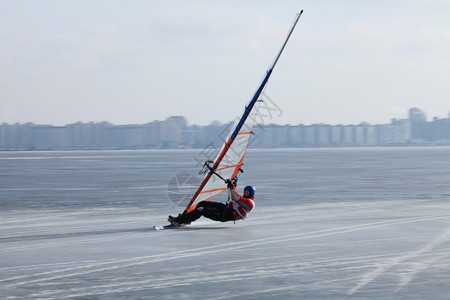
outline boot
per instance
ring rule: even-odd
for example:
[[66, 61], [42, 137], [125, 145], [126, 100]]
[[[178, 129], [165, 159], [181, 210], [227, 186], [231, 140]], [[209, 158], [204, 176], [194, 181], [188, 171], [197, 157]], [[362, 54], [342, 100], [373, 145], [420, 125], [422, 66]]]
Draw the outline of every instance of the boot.
[[179, 219], [181, 215], [180, 213], [177, 217], [174, 217], [170, 215], [169, 214], [168, 221], [172, 225], [180, 227], [182, 224], [183, 223], [179, 222]]
[[182, 214], [178, 214], [177, 218], [169, 215], [168, 220], [172, 225], [177, 226], [189, 225], [190, 223], [191, 222], [187, 222], [183, 221], [184, 213]]

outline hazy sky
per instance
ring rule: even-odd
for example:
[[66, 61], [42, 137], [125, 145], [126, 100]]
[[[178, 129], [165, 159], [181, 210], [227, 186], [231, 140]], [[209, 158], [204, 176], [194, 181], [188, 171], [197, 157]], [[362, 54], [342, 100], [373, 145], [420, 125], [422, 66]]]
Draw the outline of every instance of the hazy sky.
[[0, 0], [0, 123], [31, 122], [38, 124], [64, 125], [80, 121], [106, 121], [116, 124], [141, 124], [175, 115], [186, 116], [189, 124], [206, 125], [215, 120], [226, 123], [238, 116], [260, 82], [279, 49], [298, 11], [304, 12], [268, 84], [266, 92], [280, 110], [269, 121], [279, 124], [358, 124], [365, 121], [371, 124], [389, 123], [391, 118], [406, 118], [408, 109], [414, 106], [424, 110], [428, 117], [447, 117], [450, 110], [450, 1], [427, 0], [333, 1], [243, 1], [225, 0], [203, 1], [124, 1]]

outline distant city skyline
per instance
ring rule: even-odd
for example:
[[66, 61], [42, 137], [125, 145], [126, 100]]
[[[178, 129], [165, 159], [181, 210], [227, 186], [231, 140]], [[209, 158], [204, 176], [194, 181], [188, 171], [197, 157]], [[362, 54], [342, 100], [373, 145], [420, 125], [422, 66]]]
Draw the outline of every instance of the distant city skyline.
[[[150, 120], [146, 122], [142, 123], [118, 124], [113, 123], [106, 120], [100, 121], [77, 121], [72, 123], [57, 125], [49, 123], [45, 123], [23, 122], [24, 123], [15, 122], [18, 124], [24, 124], [31, 123], [37, 125], [61, 126], [65, 126], [80, 123], [107, 123], [113, 125], [142, 125], [151, 123], [156, 122], [162, 122], [173, 117], [180, 117], [184, 118], [188, 126], [207, 126], [216, 124], [221, 125], [227, 124], [234, 121], [230, 120], [227, 122], [221, 122], [218, 120], [214, 120], [210, 122], [212, 123], [202, 125], [190, 122], [186, 116], [180, 115], [178, 116], [168, 116], [164, 119], [160, 120]], [[331, 124], [326, 122], [316, 123], [312, 123], [310, 124], [299, 122], [291, 124], [283, 124], [275, 122], [276, 118], [269, 117], [261, 118], [265, 125], [266, 124], [271, 124], [283, 126], [286, 125], [290, 125], [294, 126], [299, 125], [313, 125], [317, 124], [336, 125], [358, 125], [364, 123], [372, 125], [381, 124], [386, 124], [384, 123], [371, 123], [367, 121], [362, 120], [361, 122], [352, 124], [352, 123]], [[423, 118], [427, 121], [431, 121], [435, 118], [441, 119], [444, 118], [450, 118], [450, 108], [446, 116], [442, 117], [432, 116], [428, 116], [427, 112], [417, 107], [412, 107], [408, 109], [403, 117], [393, 118], [385, 117], [388, 121], [385, 123], [390, 123], [394, 119], [409, 119], [409, 114], [412, 109], [417, 109], [423, 114]], [[16, 124], [12, 123], [2, 122], [8, 124]]]
[[450, 2], [435, 0], [426, 1], [406, 0], [380, 1], [285, 0], [281, 2], [273, 1], [202, 0], [132, 1], [113, 0], [86, 1], [23, 0], [0, 2], [0, 122], [64, 125], [78, 122], [109, 122], [113, 124], [143, 124], [152, 120], [162, 120], [173, 115], [184, 115], [190, 124], [206, 125], [216, 120], [224, 124], [239, 115], [261, 80], [279, 48], [297, 12], [304, 12], [268, 84], [266, 92], [282, 111], [272, 122], [278, 124], [358, 124], [364, 121], [373, 124], [388, 123], [391, 118], [404, 118], [409, 107], [420, 107], [430, 116], [447, 117], [450, 97]]
[[[230, 129], [230, 123], [221, 125], [217, 122], [206, 126], [189, 125], [183, 116], [172, 116], [163, 121], [155, 121], [144, 124], [120, 125], [114, 125], [106, 122], [94, 123], [75, 123], [64, 126], [36, 125], [31, 123], [10, 125], [5, 123], [0, 124], [0, 150], [71, 150], [144, 149], [201, 148], [214, 151], [218, 151]], [[390, 123], [373, 125], [366, 122], [348, 125], [331, 125], [322, 123], [309, 125], [281, 125], [262, 123], [254, 127], [249, 145], [256, 148], [305, 147], [362, 147], [387, 146], [442, 145], [450, 145], [450, 118], [434, 118], [430, 123], [426, 119], [425, 112], [417, 108], [410, 108], [408, 119], [392, 119]]]

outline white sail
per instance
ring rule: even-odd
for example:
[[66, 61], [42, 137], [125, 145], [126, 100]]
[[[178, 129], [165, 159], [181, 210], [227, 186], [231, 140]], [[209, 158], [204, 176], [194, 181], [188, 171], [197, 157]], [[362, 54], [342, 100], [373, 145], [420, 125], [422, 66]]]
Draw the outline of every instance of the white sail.
[[199, 187], [186, 208], [188, 212], [195, 209], [197, 203], [201, 201], [208, 201], [225, 191], [227, 187], [224, 181], [235, 178], [241, 169], [246, 152], [247, 147], [249, 143], [254, 125], [258, 115], [259, 98], [266, 85], [271, 74], [289, 39], [303, 11], [297, 14], [294, 22], [281, 48], [257, 89], [254, 95], [245, 108], [240, 118], [237, 119], [225, 141], [219, 153], [214, 161], [205, 163], [207, 173]]

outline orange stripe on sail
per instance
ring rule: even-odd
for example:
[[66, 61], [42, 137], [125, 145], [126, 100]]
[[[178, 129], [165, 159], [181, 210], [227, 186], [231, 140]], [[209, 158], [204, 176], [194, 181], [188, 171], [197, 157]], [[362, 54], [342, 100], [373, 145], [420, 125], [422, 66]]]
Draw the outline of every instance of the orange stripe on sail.
[[198, 204], [194, 204], [190, 206], [186, 211], [186, 213], [190, 213], [192, 211], [196, 209], [197, 205]]
[[[200, 194], [208, 193], [213, 192], [218, 192], [203, 200], [201, 201], [208, 201], [219, 195], [219, 194], [227, 189], [228, 188], [220, 188], [216, 189], [210, 190], [200, 192]], [[196, 204], [192, 204], [187, 210], [187, 214], [188, 213], [196, 209], [198, 203], [194, 203]]]
[[208, 190], [204, 190], [199, 193], [201, 194], [214, 192], [227, 190], [226, 189], [226, 187], [221, 187], [223, 188], [219, 188]]
[[222, 167], [217, 169], [217, 171], [221, 171], [226, 169], [240, 167], [242, 166], [242, 163], [238, 163], [238, 164], [231, 165]]
[[202, 201], [208, 201], [217, 196], [219, 194], [216, 194], [212, 196], [207, 198], [204, 200]]
[[239, 132], [238, 135], [249, 134], [253, 133], [251, 132], [253, 131], [242, 131], [244, 132]]
[[242, 166], [246, 151], [245, 151], [241, 158], [239, 162], [236, 166], [239, 166], [239, 167], [235, 169], [233, 175], [232, 173], [232, 178], [236, 177], [238, 175], [240, 166], [241, 166]]

